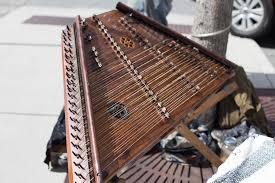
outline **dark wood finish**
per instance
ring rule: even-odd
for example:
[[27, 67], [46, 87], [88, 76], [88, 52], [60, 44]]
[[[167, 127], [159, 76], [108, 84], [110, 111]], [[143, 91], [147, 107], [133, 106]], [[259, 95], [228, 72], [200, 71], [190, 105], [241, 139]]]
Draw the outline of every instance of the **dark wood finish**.
[[101, 171], [99, 161], [98, 149], [96, 141], [97, 141], [95, 134], [95, 127], [96, 127], [93, 110], [92, 103], [91, 92], [89, 86], [90, 82], [88, 76], [88, 69], [87, 64], [88, 66], [85, 56], [86, 56], [84, 52], [85, 48], [84, 37], [81, 26], [81, 21], [80, 16], [77, 16], [75, 21], [76, 25], [76, 41], [78, 49], [79, 56], [79, 60], [82, 79], [84, 99], [86, 116], [88, 130], [87, 129], [86, 133], [88, 132], [89, 136], [90, 145], [92, 153], [93, 166], [94, 172], [95, 182], [102, 182], [102, 176], [97, 176], [99, 175]]
[[213, 58], [217, 61], [221, 62], [226, 65], [232, 68], [235, 68], [236, 66], [235, 64], [224, 58], [213, 53], [204, 47], [180, 34], [177, 32], [172, 30], [161, 24], [160, 24], [152, 19], [149, 18], [144, 16], [140, 13], [136, 11], [131, 8], [120, 2], [119, 2], [116, 7], [118, 10], [126, 14], [132, 14], [132, 16], [136, 18], [141, 20], [151, 26], [163, 32], [180, 40], [189, 45], [191, 45], [195, 47], [205, 54], [212, 57]]
[[[77, 49], [79, 46], [76, 40], [78, 39], [75, 30], [77, 29], [75, 23], [72, 25], [67, 27], [66, 31], [63, 32], [62, 37], [62, 51], [63, 67], [65, 102], [64, 110], [65, 110], [66, 131], [66, 135], [68, 158], [68, 164], [72, 166], [68, 166], [68, 178], [70, 182], [83, 182], [84, 179], [87, 182], [94, 182], [94, 175], [91, 161], [92, 157], [91, 149], [87, 145], [89, 142], [91, 133], [88, 133], [89, 129], [87, 126], [88, 125], [86, 112], [85, 107], [85, 102], [83, 96], [84, 92], [83, 83], [83, 72], [81, 72], [81, 66], [80, 60], [82, 60], [82, 64], [84, 59], [80, 59], [80, 56]], [[77, 166], [78, 163], [81, 166]]]
[[[67, 136], [69, 176], [70, 182], [106, 182], [111, 178], [123, 167], [128, 166], [140, 157], [177, 126], [190, 112], [206, 110], [213, 103], [206, 100], [217, 92], [215, 103], [229, 92], [217, 93], [233, 78], [235, 65], [226, 60], [222, 60], [186, 38], [129, 9], [122, 5], [118, 5], [119, 11], [115, 10], [82, 20], [78, 16], [72, 26], [68, 26], [63, 33], [63, 59], [65, 102], [66, 124]], [[205, 147], [200, 144], [198, 138], [185, 127], [179, 126], [179, 130], [190, 140], [215, 164], [219, 164], [214, 155]], [[123, 23], [127, 22], [127, 26]]]
[[185, 125], [188, 125], [191, 121], [197, 117], [203, 112], [207, 109], [214, 106], [216, 104], [223, 99], [229, 95], [233, 92], [238, 88], [238, 86], [236, 82], [232, 82], [227, 85], [217, 93], [211, 95], [205, 102], [200, 105], [199, 106], [194, 112], [190, 112], [183, 121]]

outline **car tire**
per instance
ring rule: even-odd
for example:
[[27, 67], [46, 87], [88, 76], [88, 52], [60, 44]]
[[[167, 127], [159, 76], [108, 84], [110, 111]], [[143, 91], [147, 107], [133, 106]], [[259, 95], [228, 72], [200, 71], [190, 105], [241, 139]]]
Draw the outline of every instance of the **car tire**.
[[[245, 2], [241, 0], [234, 0], [234, 2], [232, 14], [232, 25], [231, 30], [232, 34], [243, 37], [256, 38], [261, 37], [265, 35], [271, 31], [272, 27], [272, 22], [274, 18], [274, 6], [272, 0], [256, 0], [260, 2], [260, 3], [255, 6], [262, 7], [263, 11], [262, 19], [261, 20], [257, 22], [253, 22], [253, 18], [249, 20], [256, 24], [253, 24], [249, 29], [248, 22], [248, 20], [241, 20], [241, 21], [236, 23], [237, 19], [236, 16], [236, 12], [243, 12], [239, 14], [241, 14], [244, 16], [245, 10], [239, 10], [236, 6], [240, 5], [240, 2]], [[246, 27], [245, 27], [241, 25], [242, 21], [247, 22], [245, 23]], [[238, 18], [242, 19], [240, 15]], [[250, 2], [255, 1], [255, 0], [251, 0]], [[239, 4], [235, 4], [238, 3], [239, 1]], [[234, 18], [235, 15], [235, 20]]]

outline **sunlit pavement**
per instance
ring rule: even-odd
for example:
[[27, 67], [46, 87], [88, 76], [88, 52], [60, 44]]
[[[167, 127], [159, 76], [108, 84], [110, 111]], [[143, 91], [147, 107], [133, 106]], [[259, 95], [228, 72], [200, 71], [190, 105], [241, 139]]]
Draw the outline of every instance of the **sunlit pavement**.
[[[18, 182], [31, 183], [58, 183], [64, 180], [65, 174], [59, 173], [52, 173], [47, 170], [47, 166], [43, 163], [46, 145], [56, 120], [57, 116], [63, 105], [63, 90], [61, 60], [60, 35], [63, 26], [59, 25], [55, 25], [23, 23], [33, 16], [73, 17], [79, 14], [84, 17], [90, 16], [94, 13], [99, 13], [111, 9], [115, 6], [115, 1], [110, 2], [105, 0], [89, 1], [82, 0], [78, 1], [66, 0], [56, 2], [43, 0], [29, 1], [10, 1], [6, 4], [4, 0], [0, 0], [0, 22], [1, 26], [0, 33], [0, 53], [1, 57], [0, 68], [1, 93], [0, 98], [1, 103], [0, 108], [0, 121], [1, 125], [0, 132], [1, 153], [0, 160], [1, 164], [0, 171], [1, 182], [18, 183]], [[230, 36], [227, 57], [234, 62], [243, 66], [254, 83], [256, 87], [263, 88], [275, 88], [274, 78], [275, 70], [262, 50], [254, 40], [241, 38]], [[176, 3], [185, 3], [181, 8], [186, 9], [186, 13], [181, 12], [180, 6], [176, 6], [168, 18], [169, 23], [191, 25], [194, 12], [194, 6], [191, 1], [187, 0], [183, 1], [179, 0], [175, 0]]]

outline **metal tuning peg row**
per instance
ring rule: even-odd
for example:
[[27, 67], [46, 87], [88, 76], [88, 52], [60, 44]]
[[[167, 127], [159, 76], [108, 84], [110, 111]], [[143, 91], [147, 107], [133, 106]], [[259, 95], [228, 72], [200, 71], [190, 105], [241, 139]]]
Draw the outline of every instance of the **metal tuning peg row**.
[[94, 46], [92, 46], [92, 51], [91, 51], [94, 57], [94, 59], [98, 65], [99, 69], [100, 68], [102, 67], [102, 63], [100, 61], [98, 57], [98, 52]]

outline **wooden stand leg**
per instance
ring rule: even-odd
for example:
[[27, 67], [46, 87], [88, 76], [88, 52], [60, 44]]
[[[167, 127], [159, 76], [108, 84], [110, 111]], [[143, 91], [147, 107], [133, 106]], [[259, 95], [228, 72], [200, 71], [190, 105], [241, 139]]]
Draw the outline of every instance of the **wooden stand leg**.
[[219, 167], [222, 163], [221, 159], [211, 150], [200, 140], [198, 138], [194, 133], [190, 131], [190, 130], [186, 125], [182, 124], [178, 125], [176, 129], [177, 129], [179, 133], [187, 139], [195, 148], [211, 162], [214, 166]]
[[213, 94], [209, 97], [208, 98], [204, 103], [199, 106], [196, 110], [189, 114], [188, 115], [184, 120], [184, 124], [188, 125], [191, 121], [197, 117], [203, 112], [217, 104], [220, 101], [229, 95], [233, 92], [238, 88], [238, 85], [235, 83], [237, 82], [232, 82], [225, 86], [224, 87], [224, 88], [217, 93]]
[[190, 131], [190, 130], [186, 125], [188, 124], [195, 118], [200, 114], [205, 111], [209, 108], [213, 106], [221, 100], [230, 94], [238, 88], [237, 83], [233, 82], [224, 87], [222, 90], [217, 93], [212, 95], [199, 107], [184, 120], [184, 123], [179, 124], [176, 128], [180, 134], [186, 138], [195, 148], [211, 162], [214, 166], [218, 167], [222, 164], [222, 160], [211, 150], [200, 140], [198, 138], [194, 133]]

